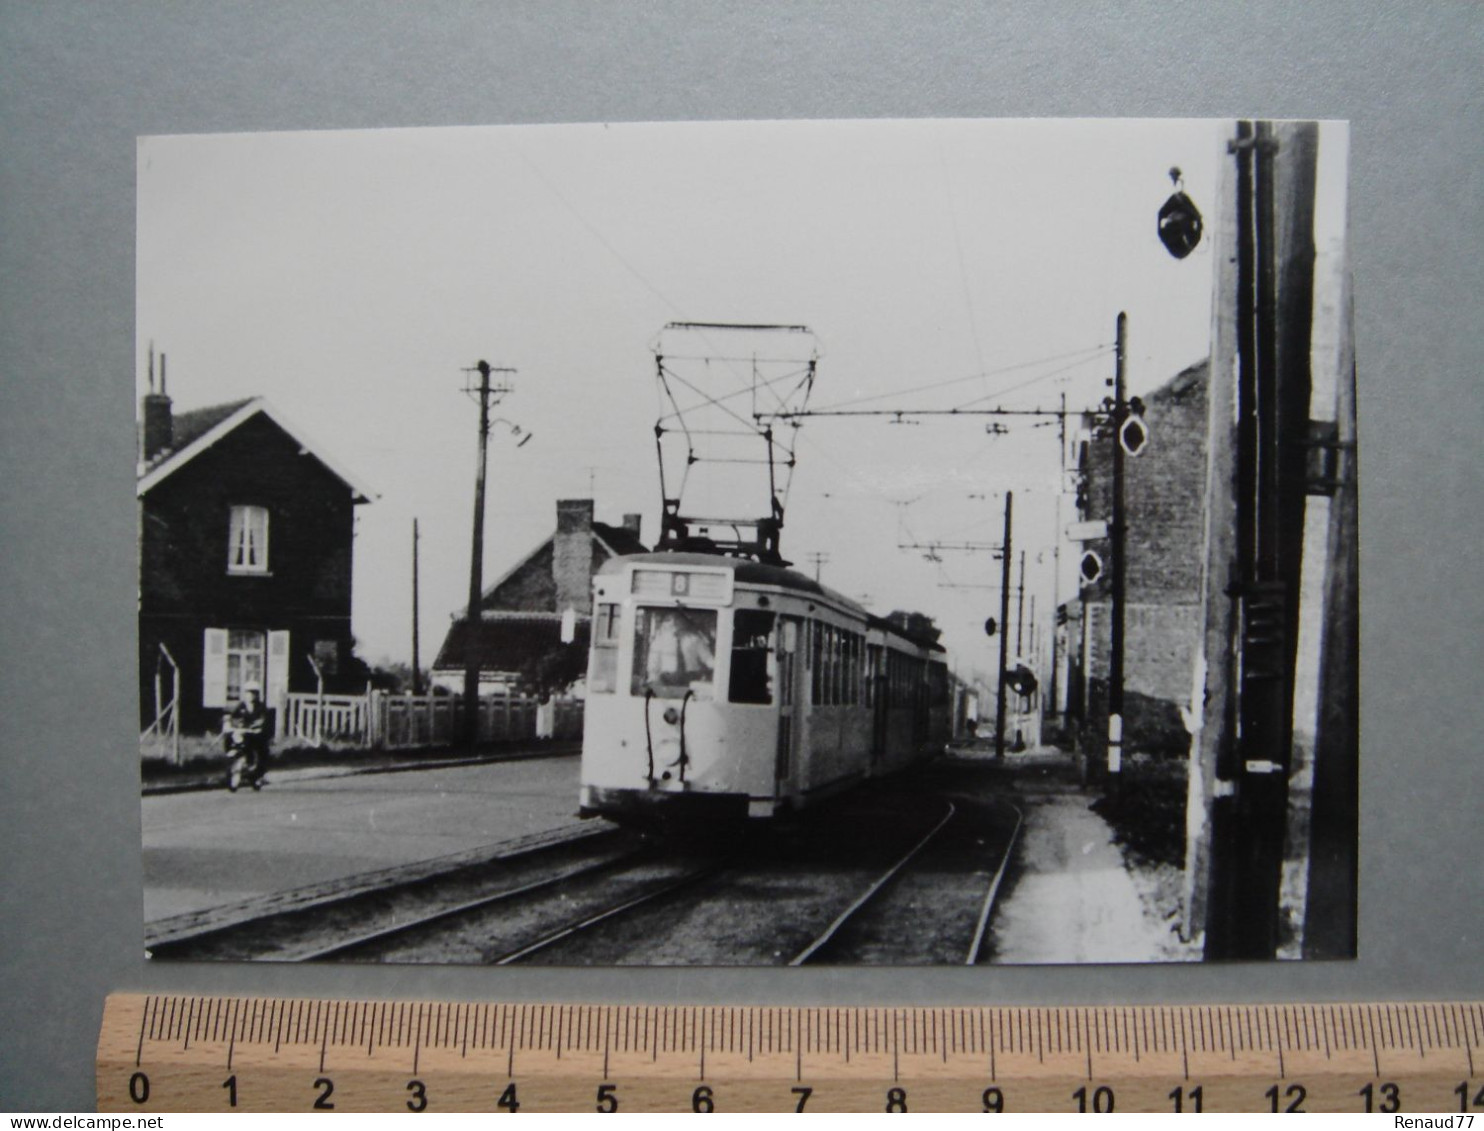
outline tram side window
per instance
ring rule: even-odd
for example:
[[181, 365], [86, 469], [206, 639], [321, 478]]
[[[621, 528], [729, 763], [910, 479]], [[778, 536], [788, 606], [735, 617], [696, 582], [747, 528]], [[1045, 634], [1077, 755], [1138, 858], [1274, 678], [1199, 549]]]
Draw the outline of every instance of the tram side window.
[[950, 700], [948, 675], [946, 667], [939, 663], [930, 663], [928, 670], [930, 693], [930, 703], [934, 706], [946, 706]]
[[637, 610], [631, 694], [642, 696], [648, 693], [660, 698], [683, 698], [688, 691], [698, 699], [711, 699], [713, 691], [717, 614], [714, 610], [648, 607]]
[[592, 652], [588, 682], [588, 691], [596, 693], [611, 693], [616, 690], [618, 654], [621, 618], [619, 605], [615, 603], [599, 603], [596, 608], [592, 631]]
[[729, 691], [729, 701], [733, 703], [752, 704], [771, 704], [772, 698], [768, 667], [774, 618], [774, 613], [755, 609], [737, 609], [734, 614]]
[[853, 632], [847, 632], [844, 642], [844, 702], [852, 708], [861, 701], [861, 638]]
[[821, 702], [822, 674], [822, 654], [823, 626], [817, 622], [809, 622], [808, 627], [810, 641], [811, 695], [810, 702], [818, 706]]

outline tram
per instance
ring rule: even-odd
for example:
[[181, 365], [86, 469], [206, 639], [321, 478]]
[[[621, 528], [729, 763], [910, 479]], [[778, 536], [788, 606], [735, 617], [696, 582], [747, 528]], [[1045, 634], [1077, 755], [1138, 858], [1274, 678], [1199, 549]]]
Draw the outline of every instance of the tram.
[[786, 567], [710, 554], [666, 551], [611, 559], [596, 573], [581, 773], [580, 813], [635, 824], [763, 818], [809, 805], [870, 778], [904, 769], [946, 748], [951, 724], [949, 673], [943, 648], [867, 611], [857, 603]]

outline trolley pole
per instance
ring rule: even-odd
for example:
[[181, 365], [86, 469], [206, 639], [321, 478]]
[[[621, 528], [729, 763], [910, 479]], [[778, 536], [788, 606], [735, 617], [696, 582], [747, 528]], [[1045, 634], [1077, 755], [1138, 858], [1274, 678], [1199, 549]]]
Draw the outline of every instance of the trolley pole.
[[1111, 610], [1107, 738], [1107, 767], [1110, 791], [1117, 793], [1122, 760], [1123, 742], [1126, 563], [1125, 457], [1122, 430], [1128, 415], [1126, 392], [1126, 313], [1120, 312], [1117, 319], [1114, 386], [1112, 464], [1112, 519], [1109, 530], [1111, 563], [1110, 594]]
[[997, 759], [1003, 759], [1005, 750], [1006, 706], [1006, 669], [1008, 665], [1008, 620], [1010, 589], [1010, 568], [1012, 544], [1013, 491], [1007, 491], [1005, 496], [1004, 527], [1002, 546], [1001, 610], [999, 626], [1000, 641], [997, 692], [995, 753]]

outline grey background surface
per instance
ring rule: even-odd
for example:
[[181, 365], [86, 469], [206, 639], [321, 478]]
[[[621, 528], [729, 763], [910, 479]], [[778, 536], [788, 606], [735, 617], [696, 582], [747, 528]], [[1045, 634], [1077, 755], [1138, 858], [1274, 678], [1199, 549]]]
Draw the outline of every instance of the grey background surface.
[[[1480, 330], [1484, 8], [1466, 4], [1233, 4], [581, 3], [37, 4], [0, 2], [0, 577], [0, 868], [0, 1110], [84, 1110], [93, 1104], [92, 1053], [104, 994], [114, 990], [632, 1001], [1038, 1003], [1478, 997], [1481, 993], [1481, 858], [1479, 514], [1484, 336]], [[925, 116], [1238, 116], [1346, 117], [1352, 121], [1352, 234], [1361, 414], [1363, 625], [1363, 863], [1361, 960], [1325, 965], [897, 971], [524, 971], [148, 966], [142, 956], [134, 684], [133, 327], [134, 137], [152, 133], [613, 120]]]

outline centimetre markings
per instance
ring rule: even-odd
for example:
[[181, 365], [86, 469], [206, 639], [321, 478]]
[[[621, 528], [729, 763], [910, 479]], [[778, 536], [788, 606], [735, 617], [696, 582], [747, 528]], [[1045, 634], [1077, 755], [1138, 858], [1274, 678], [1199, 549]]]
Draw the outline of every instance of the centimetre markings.
[[246, 1110], [595, 1110], [951, 1110], [1217, 1110], [1455, 1111], [1484, 1115], [1484, 1083], [1476, 1079], [1474, 1050], [1484, 1033], [1484, 1002], [1061, 1007], [817, 1007], [395, 1002], [120, 994], [107, 1000], [98, 1056], [99, 1110], [211, 1110], [225, 1101], [212, 1090], [219, 1069], [233, 1106]]

